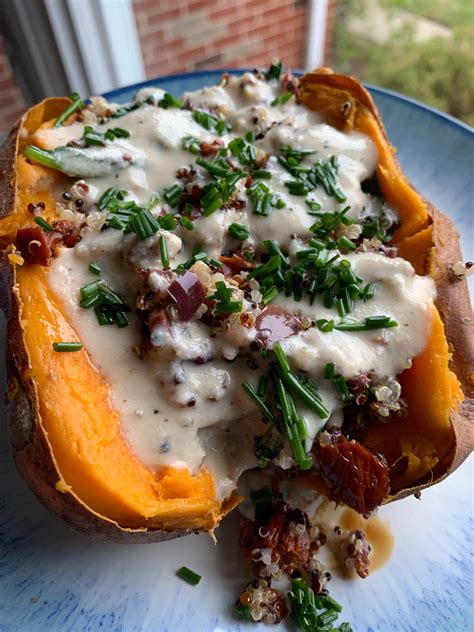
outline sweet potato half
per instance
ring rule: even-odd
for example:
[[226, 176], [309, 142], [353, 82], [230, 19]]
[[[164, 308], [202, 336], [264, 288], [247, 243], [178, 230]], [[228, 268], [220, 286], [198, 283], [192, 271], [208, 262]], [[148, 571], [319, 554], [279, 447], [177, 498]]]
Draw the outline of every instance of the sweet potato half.
[[[216, 500], [212, 473], [202, 469], [196, 476], [169, 467], [157, 472], [146, 468], [130, 450], [121, 432], [119, 416], [108, 401], [108, 384], [93, 365], [86, 350], [71, 354], [53, 353], [53, 340], [77, 340], [77, 335], [46, 284], [47, 267], [23, 263], [14, 246], [17, 229], [32, 223], [27, 204], [44, 201], [46, 220], [55, 220], [54, 188], [68, 177], [27, 161], [22, 153], [31, 134], [64, 110], [69, 101], [53, 97], [30, 109], [11, 131], [0, 156], [0, 244], [3, 249], [0, 299], [7, 319], [7, 355], [10, 432], [16, 464], [24, 479], [47, 507], [81, 531], [104, 538], [125, 541], [160, 541], [198, 530], [213, 531], [222, 517], [240, 501], [235, 495], [223, 501]], [[410, 261], [418, 273], [432, 275], [438, 289], [432, 331], [425, 350], [401, 376], [404, 397], [408, 404], [409, 415], [391, 424], [372, 424], [362, 442], [369, 448], [383, 454], [391, 467], [391, 493], [386, 502], [410, 494], [443, 479], [465, 459], [472, 449], [471, 423], [473, 415], [473, 326], [466, 282], [457, 280], [451, 268], [461, 257], [458, 237], [452, 222], [415, 191], [402, 173], [386, 135], [379, 114], [368, 92], [356, 80], [321, 68], [302, 77], [300, 101], [309, 108], [325, 114], [329, 123], [345, 131], [359, 130], [371, 137], [380, 151], [376, 176], [384, 197], [399, 214], [402, 222], [394, 237], [401, 256]], [[309, 474], [301, 483], [319, 485]]]

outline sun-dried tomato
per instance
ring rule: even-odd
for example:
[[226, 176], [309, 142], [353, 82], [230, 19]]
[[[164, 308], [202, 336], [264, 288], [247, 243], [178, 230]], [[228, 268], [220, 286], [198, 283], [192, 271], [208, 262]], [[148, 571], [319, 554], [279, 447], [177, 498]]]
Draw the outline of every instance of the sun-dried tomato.
[[200, 143], [200, 151], [202, 156], [205, 156], [217, 153], [218, 150], [224, 146], [224, 142], [219, 139], [215, 139], [210, 143], [204, 141]]
[[232, 256], [227, 256], [221, 255], [219, 258], [222, 264], [230, 270], [232, 274], [237, 274], [243, 270], [247, 270], [254, 269], [257, 265], [254, 263], [249, 261], [243, 257], [234, 253]]
[[388, 467], [382, 460], [355, 440], [348, 441], [342, 434], [335, 434], [331, 443], [319, 446], [319, 465], [321, 477], [329, 488], [334, 499], [345, 503], [363, 515], [368, 515], [387, 497], [390, 487]]

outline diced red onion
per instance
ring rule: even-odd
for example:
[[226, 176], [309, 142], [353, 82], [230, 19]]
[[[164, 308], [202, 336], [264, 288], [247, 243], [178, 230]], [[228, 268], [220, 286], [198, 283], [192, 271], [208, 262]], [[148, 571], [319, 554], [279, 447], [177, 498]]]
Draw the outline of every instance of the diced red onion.
[[176, 304], [180, 320], [185, 321], [190, 320], [205, 299], [206, 295], [204, 287], [196, 274], [190, 271], [187, 271], [175, 280], [169, 287], [167, 291], [170, 296]]
[[263, 309], [256, 319], [255, 326], [257, 330], [257, 334], [256, 339], [259, 344], [264, 347], [271, 347], [277, 342], [289, 337], [297, 332], [300, 328], [298, 319], [282, 308], [274, 305], [269, 305]]

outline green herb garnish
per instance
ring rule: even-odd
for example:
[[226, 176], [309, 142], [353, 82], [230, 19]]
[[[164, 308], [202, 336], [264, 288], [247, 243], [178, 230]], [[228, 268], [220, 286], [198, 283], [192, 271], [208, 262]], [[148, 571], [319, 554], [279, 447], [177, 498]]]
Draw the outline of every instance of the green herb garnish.
[[140, 240], [146, 239], [154, 235], [160, 228], [160, 224], [157, 218], [155, 218], [149, 210], [141, 207], [137, 212], [131, 214], [128, 226], [132, 231], [136, 233]]
[[88, 267], [89, 271], [93, 273], [93, 274], [100, 275], [102, 271], [102, 269], [98, 263], [96, 262], [90, 262]]
[[238, 599], [234, 605], [234, 612], [239, 616], [250, 621], [253, 621], [251, 614], [250, 606], [246, 606], [241, 603]]
[[335, 370], [335, 363], [327, 363], [324, 368], [324, 378], [330, 381], [341, 398], [344, 403], [350, 402], [354, 399], [354, 395], [351, 392], [344, 377], [340, 374], [337, 374]]
[[235, 239], [242, 241], [249, 237], [249, 231], [247, 227], [241, 224], [237, 223], [233, 223], [229, 225], [228, 230], [229, 234]]
[[253, 401], [264, 417], [279, 429], [279, 424], [268, 406], [264, 401], [257, 393], [253, 387], [246, 381], [244, 381], [241, 386], [246, 393]]
[[279, 80], [282, 70], [282, 62], [277, 59], [271, 63], [271, 64], [269, 68], [265, 73], [265, 74], [267, 81], [274, 80], [272, 79]]
[[191, 136], [187, 136], [182, 139], [182, 145], [183, 149], [187, 150], [194, 154], [200, 154], [200, 142], [201, 142], [198, 138]]
[[33, 221], [44, 230], [48, 232], [50, 232], [54, 231], [54, 227], [45, 220], [44, 218], [38, 216], [36, 217], [35, 217]]
[[266, 216], [270, 214], [272, 208], [278, 208], [280, 209], [285, 207], [285, 202], [281, 197], [273, 193], [265, 183], [258, 181], [247, 188], [247, 193], [249, 197], [253, 202], [253, 214]]
[[164, 190], [163, 196], [166, 202], [173, 208], [177, 207], [182, 191], [182, 187], [178, 184], [174, 184]]
[[344, 202], [347, 198], [337, 184], [336, 175], [338, 168], [337, 157], [332, 155], [328, 161], [319, 160], [311, 167], [303, 167], [300, 164], [304, 156], [309, 154], [304, 150], [295, 150], [290, 147], [285, 147], [282, 151], [284, 155], [278, 158], [279, 163], [296, 179], [284, 183], [293, 195], [305, 195], [310, 191], [318, 187], [323, 187], [326, 192], [329, 196], [335, 197], [338, 202]]
[[286, 103], [293, 97], [293, 93], [289, 91], [285, 91], [282, 95], [277, 96], [271, 103], [271, 107], [272, 106], [282, 105]]
[[364, 331], [376, 329], [397, 327], [398, 323], [390, 318], [389, 316], [381, 315], [367, 317], [364, 321], [359, 321], [352, 319], [344, 319], [335, 324], [334, 328], [341, 331]]
[[180, 100], [176, 98], [168, 92], [165, 92], [162, 98], [158, 102], [158, 106], [164, 109], [173, 108], [181, 108], [182, 104]]
[[180, 222], [183, 227], [187, 230], [192, 230], [194, 229], [194, 225], [192, 221], [187, 216], [183, 216], [180, 218]]
[[177, 571], [177, 576], [192, 585], [198, 585], [201, 579], [201, 576], [190, 569], [184, 566]]
[[243, 165], [247, 165], [251, 166], [255, 164], [256, 157], [255, 148], [253, 144], [249, 144], [245, 142], [243, 138], [236, 138], [229, 142], [228, 147], [232, 154], [233, 155], [238, 158], [239, 162]]
[[267, 170], [257, 169], [252, 172], [252, 177], [255, 179], [259, 179], [268, 180], [272, 179], [272, 175], [270, 171]]
[[125, 314], [131, 310], [123, 297], [106, 283], [101, 279], [90, 283], [80, 289], [80, 306], [87, 309], [93, 307], [97, 318], [100, 325], [104, 325], [115, 324], [121, 328], [128, 325], [128, 321]]
[[34, 162], [59, 171], [69, 176], [74, 177], [92, 178], [109, 176], [114, 170], [125, 169], [130, 166], [143, 164], [143, 158], [125, 160], [122, 151], [118, 148], [114, 151], [112, 146], [101, 152], [94, 152], [88, 147], [61, 146], [51, 150], [45, 150], [33, 145], [28, 145], [25, 150], [26, 157]]
[[216, 281], [216, 291], [210, 298], [217, 301], [216, 305], [214, 307], [214, 313], [219, 314], [228, 314], [241, 312], [243, 308], [243, 304], [242, 301], [231, 301], [231, 289], [226, 285], [224, 281]]
[[159, 242], [160, 251], [163, 269], [169, 269], [169, 257], [168, 253], [166, 240], [165, 235], [160, 235]]
[[79, 351], [83, 349], [83, 344], [78, 342], [53, 342], [52, 345], [54, 351], [59, 352], [74, 352]]
[[221, 135], [228, 132], [232, 129], [230, 124], [228, 124], [225, 120], [217, 118], [217, 117], [209, 113], [202, 110], [194, 110], [192, 113], [192, 117], [200, 126], [209, 131], [215, 131], [219, 135]]
[[55, 128], [62, 126], [69, 116], [81, 109], [85, 107], [85, 104], [78, 93], [74, 92], [69, 95], [71, 103], [56, 120], [54, 124]]
[[317, 414], [321, 419], [325, 419], [329, 416], [329, 412], [325, 406], [321, 403], [321, 399], [316, 396], [292, 371], [288, 361], [279, 342], [275, 342], [274, 351], [278, 364], [278, 374], [281, 378], [287, 388], [307, 406]]
[[335, 600], [328, 596], [316, 595], [309, 585], [301, 578], [292, 579], [292, 585], [291, 590], [288, 594], [288, 598], [291, 608], [290, 617], [298, 626], [301, 632], [332, 632], [337, 630], [340, 632], [352, 632], [352, 628], [349, 623], [344, 623], [338, 628], [334, 628], [332, 625], [337, 619], [342, 608]]

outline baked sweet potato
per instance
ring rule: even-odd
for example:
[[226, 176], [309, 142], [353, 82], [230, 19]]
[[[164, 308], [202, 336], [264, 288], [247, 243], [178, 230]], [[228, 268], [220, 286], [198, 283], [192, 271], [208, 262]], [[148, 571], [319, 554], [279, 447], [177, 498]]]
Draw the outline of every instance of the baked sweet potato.
[[[51, 223], [56, 219], [53, 189], [70, 178], [28, 161], [23, 153], [32, 134], [60, 114], [69, 102], [64, 99], [48, 99], [27, 112], [11, 132], [0, 156], [0, 242], [3, 248], [1, 303], [7, 318], [7, 358], [11, 440], [19, 472], [45, 505], [75, 528], [92, 535], [124, 541], [159, 541], [199, 530], [212, 532], [222, 517], [240, 501], [236, 493], [217, 501], [212, 473], [202, 468], [196, 476], [169, 467], [153, 472], [132, 453], [120, 431], [120, 418], [109, 402], [107, 382], [92, 363], [85, 349], [73, 354], [54, 354], [51, 343], [59, 339], [75, 341], [79, 338], [46, 283], [47, 267], [25, 263], [15, 247], [18, 230], [33, 223], [29, 205], [44, 202], [43, 218]], [[368, 92], [354, 79], [321, 69], [303, 76], [298, 97], [307, 108], [322, 113], [330, 124], [344, 131], [361, 131], [373, 140], [380, 154], [376, 177], [384, 197], [400, 215], [401, 223], [393, 238], [401, 255], [412, 263], [418, 274], [430, 274], [437, 286], [436, 312], [427, 346], [400, 378], [409, 413], [394, 424], [371, 425], [360, 439], [367, 448], [383, 455], [391, 466], [391, 491], [385, 502], [411, 494], [444, 478], [466, 458], [472, 448], [473, 384], [472, 318], [466, 283], [456, 279], [451, 268], [461, 258], [456, 231], [451, 221], [427, 202], [410, 185], [402, 173], [387, 138], [379, 114]], [[301, 482], [328, 491], [320, 477], [313, 473], [301, 475]]]

